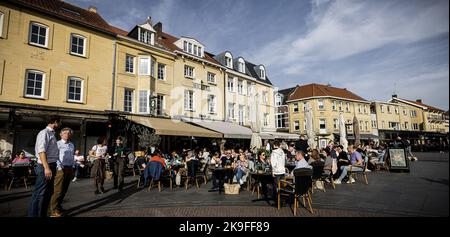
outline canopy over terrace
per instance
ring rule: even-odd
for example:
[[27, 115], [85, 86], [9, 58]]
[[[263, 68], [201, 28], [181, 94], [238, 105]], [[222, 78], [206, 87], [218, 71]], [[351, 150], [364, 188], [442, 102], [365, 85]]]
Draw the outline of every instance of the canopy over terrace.
[[184, 121], [187, 121], [195, 125], [214, 131], [223, 135], [224, 138], [243, 139], [251, 139], [253, 133], [251, 129], [234, 123], [220, 121], [194, 120], [189, 119], [184, 119]]
[[300, 136], [299, 134], [286, 133], [278, 132], [262, 132], [261, 135], [264, 136], [268, 136], [272, 137], [269, 139], [274, 139], [291, 140], [297, 140], [301, 137]]
[[199, 137], [218, 138], [222, 138], [222, 134], [220, 133], [192, 125], [176, 119], [170, 119], [149, 117], [139, 116], [135, 116], [127, 115], [126, 118], [136, 123], [150, 128], [155, 129], [155, 133], [159, 135], [178, 136], [192, 136]]

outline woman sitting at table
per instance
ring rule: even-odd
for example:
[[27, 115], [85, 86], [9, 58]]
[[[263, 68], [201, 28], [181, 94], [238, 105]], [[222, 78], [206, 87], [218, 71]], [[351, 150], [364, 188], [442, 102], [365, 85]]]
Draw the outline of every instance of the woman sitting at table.
[[256, 170], [260, 172], [262, 171], [267, 173], [268, 172], [271, 170], [271, 165], [269, 160], [267, 160], [266, 153], [264, 150], [260, 150], [258, 153], [258, 159], [256, 163]]
[[322, 161], [324, 160], [320, 157], [320, 154], [318, 150], [317, 149], [313, 149], [309, 160], [308, 159], [308, 164], [310, 165], [315, 162]]
[[244, 176], [246, 179], [247, 172], [248, 174], [249, 163], [244, 153], [241, 153], [237, 162], [236, 167], [236, 179], [239, 183], [242, 186], [244, 182]]
[[23, 163], [28, 163], [28, 164], [30, 163], [30, 159], [26, 157], [25, 156], [25, 152], [21, 151], [15, 158], [12, 162], [13, 165]]

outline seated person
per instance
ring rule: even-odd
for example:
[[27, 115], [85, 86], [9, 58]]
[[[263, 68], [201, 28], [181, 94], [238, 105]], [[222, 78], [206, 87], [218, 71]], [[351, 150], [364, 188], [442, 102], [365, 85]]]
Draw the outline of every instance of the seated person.
[[80, 152], [78, 149], [76, 150], [75, 151], [74, 157], [75, 161], [75, 173], [74, 177], [72, 181], [75, 182], [80, 175], [81, 171], [84, 167], [84, 156], [82, 156], [81, 157]]
[[238, 184], [243, 185], [244, 181], [244, 175], [246, 178], [247, 172], [248, 174], [249, 163], [244, 153], [241, 153], [237, 162], [236, 167], [236, 180], [240, 183]]
[[155, 150], [153, 154], [153, 155], [149, 161], [150, 162], [158, 162], [162, 164], [163, 169], [167, 168], [166, 167], [166, 165], [165, 161], [161, 156], [161, 154], [159, 150]]
[[266, 173], [269, 173], [271, 169], [271, 167], [270, 160], [267, 159], [266, 154], [264, 150], [260, 150], [258, 155], [258, 159], [256, 162], [256, 163], [255, 167], [257, 171], [262, 171]]
[[319, 161], [323, 161], [323, 160], [320, 156], [319, 151], [317, 149], [313, 149], [309, 160], [308, 159], [308, 164], [310, 165], [315, 162]]
[[[347, 176], [348, 170], [350, 169], [350, 165], [352, 167], [352, 171], [363, 171], [364, 161], [361, 154], [355, 149], [353, 145], [348, 146], [348, 151], [351, 155], [350, 162], [350, 164], [346, 166], [341, 166], [341, 172], [342, 170], [340, 177], [336, 180], [333, 182], [336, 184], [341, 184], [342, 180]], [[351, 177], [348, 182], [349, 183], [353, 183], [354, 181]]]
[[[295, 165], [296, 165], [294, 169], [307, 168], [312, 169], [312, 166], [309, 164], [308, 163], [304, 157], [304, 155], [303, 151], [299, 150], [297, 151], [296, 152], [295, 161]], [[293, 170], [292, 173], [294, 172]]]
[[15, 158], [12, 162], [13, 167], [16, 164], [30, 164], [30, 162], [31, 162], [29, 158], [25, 157], [25, 152], [23, 151], [21, 151]]

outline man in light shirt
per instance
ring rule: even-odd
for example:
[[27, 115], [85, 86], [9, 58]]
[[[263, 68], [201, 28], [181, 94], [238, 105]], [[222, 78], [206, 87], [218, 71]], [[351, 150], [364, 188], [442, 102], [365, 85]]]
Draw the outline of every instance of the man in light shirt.
[[295, 162], [295, 168], [293, 169], [306, 168], [312, 169], [312, 166], [308, 164], [308, 162], [304, 159], [304, 155], [303, 151], [296, 151]]
[[73, 168], [75, 164], [74, 154], [75, 148], [72, 142], [69, 141], [73, 133], [72, 129], [68, 128], [61, 129], [60, 135], [61, 139], [57, 143], [59, 150], [59, 159], [57, 162], [57, 170], [55, 178], [54, 188], [54, 192], [51, 199], [51, 217], [60, 217], [63, 211], [62, 204], [64, 197], [68, 190], [69, 185], [74, 175], [74, 170]]
[[57, 146], [57, 141], [55, 135], [55, 129], [59, 128], [61, 124], [61, 120], [59, 116], [50, 116], [47, 122], [47, 127], [39, 132], [36, 139], [35, 148], [35, 154], [38, 159], [38, 164], [35, 166], [36, 180], [32, 196], [28, 209], [28, 217], [47, 217], [49, 204], [54, 190], [54, 179], [56, 172], [57, 161], [59, 158], [59, 150]]

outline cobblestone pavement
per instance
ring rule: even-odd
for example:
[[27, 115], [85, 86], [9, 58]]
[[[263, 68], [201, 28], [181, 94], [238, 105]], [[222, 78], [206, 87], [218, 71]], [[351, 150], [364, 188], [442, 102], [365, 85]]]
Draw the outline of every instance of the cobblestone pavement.
[[[313, 202], [314, 214], [310, 214], [303, 206], [298, 209], [297, 217], [367, 217], [390, 216], [448, 216], [449, 181], [449, 154], [431, 153], [417, 153], [419, 161], [411, 163], [411, 173], [389, 173], [385, 171], [372, 172], [368, 174], [369, 186], [360, 179], [353, 185], [347, 184], [337, 185], [336, 190], [326, 185], [326, 192], [315, 191], [313, 195]], [[150, 190], [136, 189], [136, 177], [128, 176], [126, 180], [126, 185], [124, 191], [120, 193], [112, 189], [112, 180], [106, 181], [105, 186], [107, 193], [100, 195], [94, 195], [94, 186], [91, 179], [84, 179], [72, 183], [66, 196], [63, 206], [67, 211], [67, 216], [80, 217], [113, 217], [117, 216], [136, 217], [158, 216], [167, 217], [293, 217], [293, 212], [289, 204], [284, 206], [279, 210], [264, 201], [254, 201], [257, 197], [250, 192], [245, 190], [238, 195], [227, 195], [207, 192], [212, 184], [201, 185], [200, 189], [191, 186], [187, 191], [183, 188], [176, 188], [172, 191], [167, 187], [163, 187], [162, 193], [155, 189]], [[32, 188], [17, 187], [9, 191], [0, 190], [0, 216], [16, 217], [25, 216], [27, 206], [30, 200]]]

